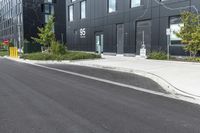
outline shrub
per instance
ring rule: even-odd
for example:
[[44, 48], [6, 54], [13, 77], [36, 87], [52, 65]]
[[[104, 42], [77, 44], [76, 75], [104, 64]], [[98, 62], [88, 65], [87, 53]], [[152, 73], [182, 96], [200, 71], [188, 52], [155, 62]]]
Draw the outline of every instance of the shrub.
[[200, 57], [190, 57], [186, 59], [187, 61], [196, 62], [200, 62]]
[[26, 53], [32, 53], [41, 52], [41, 45], [36, 43], [37, 42], [31, 41], [29, 41], [25, 39], [23, 43], [23, 52]]
[[80, 52], [68, 51], [67, 54], [64, 55], [64, 59], [73, 60], [86, 59], [90, 59], [101, 58], [101, 56], [97, 54], [90, 53]]
[[21, 57], [20, 58], [32, 60], [73, 60], [86, 59], [90, 59], [101, 58], [101, 56], [96, 54], [82, 52], [78, 52], [68, 51], [69, 52], [65, 52], [65, 54], [61, 55], [49, 53], [39, 53], [25, 54], [21, 55]]
[[0, 56], [3, 56], [1, 57], [8, 55], [8, 51], [0, 51]]
[[163, 52], [153, 52], [149, 54], [147, 58], [149, 59], [162, 60], [166, 60], [167, 58], [167, 54]]
[[52, 60], [56, 58], [51, 54], [45, 53], [32, 53], [30, 54], [25, 54], [21, 55], [21, 58], [25, 59], [36, 60], [51, 60], [52, 58]]
[[57, 41], [53, 41], [51, 44], [51, 50], [52, 54], [59, 55], [64, 55], [66, 52], [65, 47]]

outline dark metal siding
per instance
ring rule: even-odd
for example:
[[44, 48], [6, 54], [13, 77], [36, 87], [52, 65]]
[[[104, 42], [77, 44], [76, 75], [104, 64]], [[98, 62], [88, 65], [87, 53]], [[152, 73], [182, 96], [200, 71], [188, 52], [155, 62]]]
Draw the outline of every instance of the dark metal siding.
[[[54, 4], [55, 16], [55, 29], [56, 39], [57, 39], [61, 42], [62, 42], [62, 38], [65, 43], [66, 41], [66, 3], [65, 1], [67, 0], [56, 0], [56, 3]], [[63, 39], [62, 37], [63, 35]]]
[[[87, 18], [83, 20], [80, 19], [80, 0], [76, 0], [73, 4], [70, 0], [67, 0], [66, 10], [67, 12], [67, 19], [66, 17], [67, 23], [67, 43], [69, 48], [75, 50], [80, 50], [95, 51], [95, 33], [100, 31], [104, 33], [104, 52], [111, 52], [116, 53], [117, 49], [116, 34], [116, 24], [124, 23], [125, 34], [124, 51], [126, 53], [136, 53], [136, 22], [144, 20], [151, 20], [152, 24], [151, 45], [152, 50], [162, 50], [166, 51], [167, 45], [166, 30], [169, 26], [169, 17], [172, 16], [180, 15], [180, 10], [169, 10], [162, 6], [156, 3], [155, 0], [149, 0], [149, 6], [148, 4], [148, 0], [142, 0], [143, 6], [138, 7], [134, 8], [130, 8], [130, 0], [117, 0], [117, 11], [113, 13], [108, 13], [107, 8], [107, 0], [87, 0]], [[172, 8], [183, 7], [191, 5], [191, 4], [197, 6], [200, 10], [200, 1], [196, 0], [170, 0], [163, 3]], [[80, 28], [86, 28], [87, 33], [86, 38], [83, 39], [79, 38], [76, 40], [77, 44], [74, 44], [74, 31], [77, 30], [79, 35]], [[181, 46], [170, 46], [171, 53], [179, 55], [179, 54], [184, 55], [185, 53]], [[74, 5], [74, 22], [68, 22], [68, 6], [72, 4]]]
[[43, 26], [44, 22], [44, 17], [42, 13], [41, 6], [41, 5], [43, 2], [43, 0], [23, 0], [23, 17], [24, 33], [24, 39], [31, 40], [31, 37], [36, 37], [37, 35], [38, 30], [37, 27], [39, 27]]

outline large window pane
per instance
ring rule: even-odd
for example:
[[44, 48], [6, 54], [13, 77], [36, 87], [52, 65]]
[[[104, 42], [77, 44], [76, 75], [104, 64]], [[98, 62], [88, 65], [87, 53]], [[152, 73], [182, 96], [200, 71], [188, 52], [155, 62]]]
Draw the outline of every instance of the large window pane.
[[108, 5], [109, 4], [108, 8], [110, 9], [108, 9], [109, 13], [117, 11], [116, 10], [116, 0], [107, 0], [109, 1]]
[[171, 44], [181, 44], [181, 38], [177, 37], [176, 33], [180, 31], [181, 26], [183, 26], [183, 22], [182, 24], [181, 19], [180, 17], [170, 17], [170, 28], [171, 32], [170, 36]]
[[141, 4], [141, 0], [131, 0], [131, 8], [140, 6]]
[[82, 1], [81, 4], [81, 19], [87, 18], [86, 17], [86, 1]]
[[73, 11], [74, 13], [73, 9], [73, 5], [69, 6], [69, 21], [73, 21], [73, 16], [74, 18]]

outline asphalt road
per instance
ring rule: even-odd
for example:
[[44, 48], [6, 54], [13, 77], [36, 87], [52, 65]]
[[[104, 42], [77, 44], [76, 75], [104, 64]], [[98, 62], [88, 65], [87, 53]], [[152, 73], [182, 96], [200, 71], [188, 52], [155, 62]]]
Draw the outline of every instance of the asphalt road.
[[[42, 68], [21, 63], [12, 62], [5, 59], [0, 59], [0, 133], [200, 133], [200, 106], [193, 104], [146, 93], [114, 85], [93, 80]], [[147, 78], [143, 80], [148, 82], [148, 86], [151, 87], [150, 82]], [[152, 83], [152, 87], [158, 86], [154, 83]], [[123, 73], [123, 74], [122, 78], [127, 74]], [[97, 71], [93, 70], [94, 74]]]
[[88, 67], [80, 66], [82, 67], [75, 65], [70, 65], [52, 64], [48, 64], [44, 66], [47, 66], [53, 68], [64, 70], [68, 71], [82, 74], [90, 76], [99, 78], [108, 80], [125, 84], [130, 85], [147, 89], [154, 91], [160, 92], [167, 93], [162, 87], [155, 82], [150, 79], [140, 76], [133, 74], [122, 72], [113, 71], [109, 70], [93, 68], [92, 67]]

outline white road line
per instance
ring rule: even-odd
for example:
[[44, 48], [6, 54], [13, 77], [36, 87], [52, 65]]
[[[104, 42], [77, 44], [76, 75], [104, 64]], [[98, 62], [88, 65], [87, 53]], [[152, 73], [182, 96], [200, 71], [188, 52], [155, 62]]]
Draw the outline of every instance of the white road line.
[[80, 77], [89, 79], [97, 81], [106, 83], [122, 87], [128, 88], [142, 92], [143, 92], [155, 95], [164, 97], [173, 99], [177, 100], [184, 101], [197, 104], [200, 104], [200, 102], [195, 99], [182, 96], [178, 95], [167, 94], [160, 92], [153, 91], [148, 89], [143, 88], [134, 86], [133, 85], [129, 85], [121, 83], [119, 83], [117, 82], [104, 79], [95, 77], [82, 74], [78, 73], [65, 70], [63, 70], [55, 68], [50, 67], [37, 64], [32, 63], [28, 63], [28, 64], [32, 64], [31, 65], [47, 69], [55, 71], [64, 73]]

